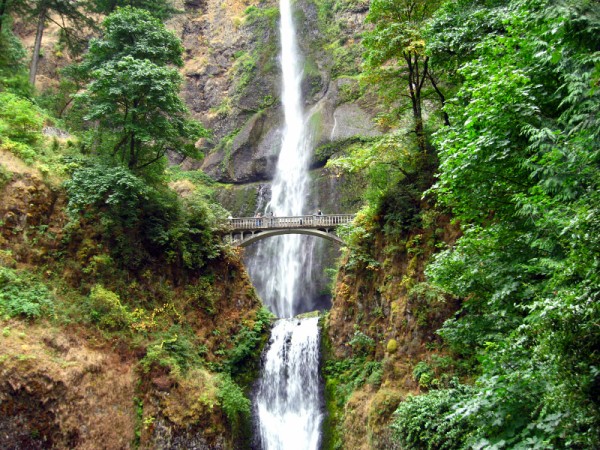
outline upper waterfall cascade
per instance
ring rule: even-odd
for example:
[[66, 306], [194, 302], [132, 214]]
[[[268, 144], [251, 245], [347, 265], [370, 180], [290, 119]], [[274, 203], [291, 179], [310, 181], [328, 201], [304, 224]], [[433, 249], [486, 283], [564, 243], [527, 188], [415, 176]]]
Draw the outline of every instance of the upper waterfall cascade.
[[[312, 144], [305, 117], [301, 92], [302, 62], [296, 38], [295, 26], [292, 19], [292, 9], [290, 0], [280, 0], [280, 21], [282, 84], [282, 101], [284, 113], [284, 125], [281, 144], [276, 171], [271, 187], [271, 200], [260, 213], [271, 212], [277, 217], [298, 216], [305, 214], [309, 180], [308, 171], [312, 148]], [[315, 283], [311, 278], [313, 262], [314, 241], [302, 236], [293, 234], [271, 238], [262, 242], [256, 254], [248, 264], [248, 269], [263, 300], [273, 313], [279, 317], [291, 317], [302, 312], [302, 299], [307, 298], [306, 287]], [[267, 265], [269, 270], [264, 270]]]

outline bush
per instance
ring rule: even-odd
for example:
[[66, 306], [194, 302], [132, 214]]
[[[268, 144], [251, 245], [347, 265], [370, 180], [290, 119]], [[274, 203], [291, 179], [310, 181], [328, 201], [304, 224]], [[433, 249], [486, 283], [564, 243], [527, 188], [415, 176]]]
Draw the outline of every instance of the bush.
[[19, 273], [15, 270], [0, 266], [0, 316], [5, 316], [14, 317], [19, 316], [30, 319], [40, 318], [43, 315], [51, 315], [54, 311], [54, 305], [52, 297], [46, 286], [29, 278], [23, 273]]
[[203, 348], [196, 348], [184, 331], [180, 326], [174, 325], [167, 331], [158, 337], [153, 343], [148, 346], [145, 357], [141, 360], [141, 366], [144, 372], [149, 372], [156, 365], [167, 369], [176, 377], [184, 375], [190, 367], [194, 366], [200, 362], [199, 354]]
[[374, 386], [380, 386], [383, 375], [382, 361], [368, 361], [363, 357], [354, 357], [356, 358], [345, 359], [337, 361], [331, 360], [326, 362], [324, 366], [323, 373], [327, 381], [328, 396], [336, 403], [336, 405], [342, 407], [354, 391], [367, 383]]
[[372, 353], [375, 349], [375, 341], [364, 333], [358, 329], [359, 328], [355, 325], [356, 328], [353, 336], [349, 343], [352, 348], [356, 354], [361, 355], [367, 355]]
[[221, 250], [221, 242], [216, 233], [219, 229], [220, 220], [226, 216], [224, 210], [200, 194], [195, 194], [183, 200], [179, 199], [176, 193], [162, 186], [152, 187], [124, 167], [112, 167], [100, 161], [92, 161], [86, 166], [76, 169], [71, 179], [65, 185], [69, 198], [67, 210], [73, 221], [82, 216], [87, 219], [99, 219], [111, 247], [113, 260], [131, 268], [138, 268], [151, 258], [160, 258], [184, 268], [198, 268], [219, 255]]
[[394, 433], [394, 438], [404, 450], [433, 450], [454, 449], [463, 448], [474, 426], [471, 422], [453, 409], [458, 402], [473, 395], [473, 389], [465, 385], [460, 385], [452, 389], [434, 390], [425, 395], [409, 397], [399, 405], [394, 415], [394, 419], [391, 426]]
[[231, 424], [235, 426], [239, 425], [241, 419], [247, 418], [250, 414], [251, 408], [250, 400], [246, 398], [241, 388], [234, 382], [230, 376], [226, 375], [222, 375], [220, 381], [218, 396], [221, 406]]
[[27, 100], [9, 92], [0, 92], [0, 135], [13, 141], [29, 145], [37, 144], [41, 137], [41, 131], [44, 121], [44, 116], [41, 111], [34, 104]]
[[122, 304], [118, 295], [100, 285], [95, 285], [92, 289], [89, 298], [90, 315], [92, 322], [96, 323], [100, 328], [111, 331], [123, 330], [131, 325], [132, 321], [132, 316], [128, 309]]
[[265, 343], [268, 336], [267, 330], [271, 328], [271, 320], [274, 316], [264, 307], [257, 312], [255, 321], [251, 327], [243, 325], [239, 333], [233, 337], [234, 344], [233, 348], [229, 351], [226, 365], [232, 375], [237, 375], [241, 372], [248, 369], [248, 365], [249, 361], [257, 360], [260, 353], [261, 346]]
[[111, 167], [99, 162], [91, 162], [88, 166], [77, 169], [73, 174], [72, 179], [66, 182], [65, 185], [69, 198], [67, 210], [71, 217], [76, 217], [80, 213], [96, 209], [112, 220], [120, 220], [130, 224], [137, 219], [138, 207], [142, 200], [148, 200], [149, 189], [142, 180], [123, 167]]

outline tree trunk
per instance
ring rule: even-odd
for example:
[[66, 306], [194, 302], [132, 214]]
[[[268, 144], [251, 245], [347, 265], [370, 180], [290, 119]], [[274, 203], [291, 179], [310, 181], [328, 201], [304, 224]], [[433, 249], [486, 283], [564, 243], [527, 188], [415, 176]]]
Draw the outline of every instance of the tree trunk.
[[36, 78], [39, 59], [39, 55], [44, 28], [45, 18], [46, 20], [47, 9], [43, 6], [39, 15], [36, 35], [31, 65], [30, 70], [29, 81], [31, 85], [35, 85], [35, 80]]
[[134, 170], [135, 169], [137, 165], [137, 161], [136, 142], [134, 133], [132, 131], [130, 138], [130, 142], [129, 157], [128, 166], [130, 170]]
[[409, 71], [408, 77], [410, 97], [412, 105], [413, 117], [415, 124], [415, 128], [414, 130], [417, 137], [417, 144], [420, 150], [424, 153], [426, 152], [426, 144], [422, 114], [422, 105], [421, 92], [423, 85], [419, 71], [418, 59], [418, 55], [415, 55], [415, 61], [412, 60], [412, 53], [405, 54], [405, 58]]
[[442, 112], [444, 120], [444, 123], [446, 126], [450, 126], [450, 122], [449, 117], [445, 109], [446, 104], [446, 100], [444, 95], [438, 87], [434, 77], [430, 72], [429, 77], [430, 81], [440, 100], [442, 107]]
[[8, 0], [1, 0], [0, 3], [0, 34], [2, 31], [2, 27], [4, 19], [5, 14], [7, 7]]

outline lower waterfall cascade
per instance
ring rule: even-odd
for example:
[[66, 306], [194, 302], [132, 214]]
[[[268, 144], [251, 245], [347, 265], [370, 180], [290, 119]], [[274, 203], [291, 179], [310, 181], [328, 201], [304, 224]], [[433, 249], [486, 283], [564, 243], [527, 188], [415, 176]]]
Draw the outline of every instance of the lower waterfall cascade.
[[258, 428], [260, 444], [263, 449], [276, 450], [305, 449], [317, 449], [320, 442], [320, 427], [322, 420], [322, 414], [320, 406], [319, 377], [319, 340], [318, 317], [307, 319], [283, 319], [278, 321], [272, 331], [270, 345], [264, 359], [264, 365], [258, 388], [255, 407], [260, 419]]

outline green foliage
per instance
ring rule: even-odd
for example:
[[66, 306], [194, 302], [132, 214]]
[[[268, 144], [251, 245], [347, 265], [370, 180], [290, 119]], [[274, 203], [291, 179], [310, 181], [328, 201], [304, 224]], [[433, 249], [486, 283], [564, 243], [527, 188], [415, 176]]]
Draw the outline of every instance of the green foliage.
[[0, 266], [0, 316], [16, 317], [18, 316], [29, 319], [35, 319], [45, 316], [51, 316], [54, 312], [54, 302], [53, 297], [45, 285], [33, 279], [26, 273]]
[[74, 224], [80, 217], [84, 220], [100, 219], [99, 223], [105, 230], [105, 238], [110, 245], [113, 259], [130, 268], [135, 268], [159, 257], [185, 268], [197, 268], [219, 255], [221, 250], [221, 242], [217, 234], [227, 213], [219, 206], [209, 201], [201, 194], [195, 194], [183, 200], [178, 199], [175, 193], [167, 189], [150, 187], [143, 180], [122, 167], [111, 167], [97, 161], [90, 161], [88, 165], [76, 169], [71, 179], [64, 183], [69, 197], [67, 208]]
[[[342, 154], [345, 152], [351, 153], [368, 146], [368, 144], [379, 139], [377, 138], [361, 136], [353, 136], [348, 138], [341, 140], [324, 144], [315, 149], [312, 164], [319, 166], [324, 164], [334, 155], [338, 153]], [[352, 165], [347, 168], [351, 171], [355, 170]], [[329, 167], [337, 167], [334, 163]]]
[[138, 9], [142, 9], [146, 11], [154, 17], [162, 21], [167, 20], [177, 13], [181, 13], [182, 11], [176, 9], [171, 0], [95, 0], [92, 5], [93, 10], [100, 13], [107, 14], [114, 12], [117, 8], [130, 7]]
[[420, 387], [425, 388], [429, 387], [434, 375], [433, 371], [429, 365], [424, 361], [420, 361], [413, 370], [413, 376], [415, 380], [419, 385]]
[[376, 386], [380, 386], [382, 375], [382, 361], [369, 361], [363, 356], [357, 356], [357, 357], [339, 360], [329, 360], [325, 362], [323, 369], [323, 373], [326, 379], [326, 388], [328, 391], [328, 398], [335, 402], [338, 407], [342, 407], [347, 401], [350, 395], [357, 389], [367, 383]]
[[90, 320], [102, 329], [110, 331], [114, 331], [127, 329], [133, 321], [133, 317], [127, 307], [122, 304], [118, 295], [98, 284], [93, 287], [89, 295]]
[[93, 206], [104, 211], [108, 219], [118, 218], [127, 225], [132, 225], [137, 218], [139, 213], [137, 207], [145, 200], [149, 200], [150, 189], [142, 180], [123, 167], [111, 167], [100, 163], [92, 165], [81, 167], [74, 172], [71, 179], [64, 183], [69, 199], [67, 210], [71, 217], [75, 218], [81, 213], [89, 212]]
[[244, 14], [245, 20], [248, 25], [258, 25], [265, 27], [274, 28], [279, 20], [279, 8], [275, 7], [267, 8], [260, 8], [256, 6], [252, 5], [245, 9]]
[[425, 395], [409, 397], [400, 403], [394, 415], [392, 426], [395, 438], [402, 448], [408, 450], [434, 450], [466, 448], [466, 443], [474, 427], [469, 419], [456, 412], [455, 407], [456, 403], [468, 398], [474, 394], [473, 388], [463, 385], [459, 385], [449, 389], [434, 390]]
[[216, 314], [215, 303], [219, 297], [219, 293], [214, 287], [215, 278], [212, 274], [211, 276], [202, 276], [197, 282], [186, 287], [185, 294], [187, 296], [193, 301], [193, 306], [196, 308], [200, 308], [212, 315]]
[[389, 235], [402, 234], [421, 225], [421, 213], [422, 195], [431, 185], [436, 164], [435, 157], [420, 153], [414, 142], [402, 133], [395, 133], [373, 140], [363, 140], [349, 148], [346, 154], [329, 160], [326, 167], [349, 173], [360, 171], [366, 172], [370, 186], [365, 194], [368, 206], [365, 214]]
[[361, 331], [358, 327], [358, 325], [355, 325], [355, 331], [349, 344], [353, 349], [356, 355], [361, 355], [366, 356], [374, 352], [375, 346], [375, 341], [370, 337]]
[[236, 81], [235, 88], [235, 92], [239, 95], [243, 93], [255, 76], [255, 72], [257, 68], [256, 62], [250, 53], [244, 52], [244, 53], [237, 55], [235, 63], [233, 67], [234, 75]]
[[235, 377], [252, 368], [252, 362], [256, 363], [258, 360], [257, 355], [259, 355], [263, 346], [268, 338], [268, 334], [272, 324], [273, 314], [264, 307], [256, 312], [256, 318], [251, 326], [243, 325], [238, 333], [232, 337], [233, 347], [227, 354], [227, 359], [225, 365], [226, 370]]
[[[424, 125], [425, 117], [423, 113], [425, 106], [424, 98], [434, 95], [438, 98], [441, 107], [444, 107], [445, 99], [441, 84], [427, 53], [423, 32], [427, 21], [439, 6], [442, 1], [408, 0], [373, 0], [370, 5], [367, 21], [374, 24], [373, 28], [364, 33], [365, 59], [365, 81], [380, 86], [379, 95], [389, 106], [395, 108], [399, 118], [405, 109], [410, 110], [412, 114], [412, 128], [417, 139], [417, 144], [421, 152], [427, 153], [429, 137]], [[411, 101], [408, 105], [401, 99], [406, 97]], [[448, 125], [448, 118], [444, 114], [444, 122]]]
[[495, 2], [459, 1], [443, 7], [433, 22], [429, 37], [434, 56], [456, 71], [464, 83], [447, 109], [453, 125], [437, 133], [441, 173], [434, 191], [445, 205], [451, 207], [464, 232], [454, 248], [440, 254], [428, 270], [431, 280], [446, 291], [466, 299], [460, 312], [439, 331], [453, 350], [479, 365], [473, 394], [455, 403], [459, 414], [474, 425], [467, 444], [473, 448], [594, 448], [600, 446], [600, 417], [598, 403], [599, 334], [596, 329], [600, 314], [598, 305], [600, 252], [598, 212], [600, 208], [598, 164], [600, 135], [598, 83], [600, 12], [595, 2], [572, 0], [564, 2], [507, 0]]
[[219, 382], [219, 390], [217, 395], [220, 405], [231, 424], [235, 427], [239, 425], [241, 420], [249, 417], [251, 410], [251, 405], [250, 400], [246, 398], [242, 390], [229, 375], [221, 374]]
[[214, 179], [201, 170], [184, 171], [178, 166], [172, 166], [167, 169], [167, 174], [170, 180], [176, 181], [181, 180], [188, 180], [192, 181], [195, 185], [214, 186], [216, 183]]
[[8, 20], [4, 20], [0, 35], [0, 89], [23, 95], [27, 95], [31, 94], [31, 88], [27, 80], [27, 75], [25, 66], [23, 61], [26, 55], [26, 52], [21, 42], [10, 30], [12, 24]]
[[36, 154], [35, 147], [41, 139], [41, 130], [45, 120], [45, 116], [40, 109], [35, 106], [32, 102], [26, 99], [9, 92], [0, 92], [0, 148], [10, 151], [23, 159], [30, 164], [34, 161]]
[[145, 168], [161, 161], [168, 150], [191, 156], [199, 154], [194, 145], [199, 137], [207, 135], [207, 131], [198, 123], [190, 119], [187, 108], [179, 96], [181, 77], [176, 69], [167, 65], [171, 64], [181, 66], [181, 43], [162, 23], [147, 12], [128, 7], [116, 11], [104, 21], [104, 38], [92, 41], [88, 54], [78, 70], [81, 77], [91, 79], [85, 91], [76, 96], [79, 106], [87, 109], [84, 119], [95, 122], [93, 146], [111, 157], [116, 158], [131, 169], [146, 174]]
[[168, 369], [170, 373], [177, 377], [185, 375], [189, 368], [200, 363], [201, 358], [201, 349], [195, 346], [190, 339], [190, 333], [185, 331], [180, 325], [172, 325], [170, 329], [163, 333], [159, 333], [157, 339], [147, 346], [146, 354], [140, 362], [142, 368], [144, 372], [149, 372], [152, 368], [156, 366]]
[[117, 62], [129, 56], [136, 60], [142, 61], [147, 60], [159, 66], [163, 66], [171, 64], [181, 68], [183, 64], [182, 56], [183, 48], [181, 42], [173, 32], [167, 30], [162, 22], [151, 15], [149, 11], [129, 7], [125, 7], [109, 15], [103, 22], [104, 33], [102, 38], [94, 39], [90, 42], [89, 51], [81, 67], [87, 71], [98, 69], [108, 62]]
[[376, 226], [373, 220], [373, 213], [371, 208], [365, 206], [357, 215], [353, 223], [340, 226], [337, 230], [339, 237], [346, 243], [349, 253], [346, 267], [351, 270], [358, 270], [364, 268], [371, 270], [376, 270], [381, 264], [374, 258], [373, 251], [376, 233]]

